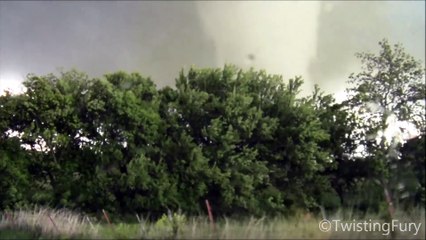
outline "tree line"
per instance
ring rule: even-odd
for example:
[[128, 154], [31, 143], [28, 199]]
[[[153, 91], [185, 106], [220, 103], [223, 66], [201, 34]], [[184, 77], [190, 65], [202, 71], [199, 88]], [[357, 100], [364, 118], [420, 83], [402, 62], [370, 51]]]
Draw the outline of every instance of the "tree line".
[[[6, 93], [0, 97], [0, 210], [43, 205], [59, 208], [63, 207], [93, 213], [103, 209], [118, 215], [141, 213], [161, 214], [169, 209], [182, 211], [190, 215], [205, 214], [205, 199], [209, 200], [216, 214], [231, 215], [293, 214], [300, 210], [318, 211], [320, 207], [331, 210], [348, 207], [366, 211], [384, 211], [389, 196], [396, 207], [407, 208], [425, 204], [424, 107], [425, 94], [424, 67], [404, 52], [400, 45], [392, 46], [385, 40], [380, 42], [381, 52], [377, 55], [359, 54], [365, 68], [362, 73], [350, 77], [349, 100], [338, 104], [332, 95], [323, 93], [317, 86], [310, 96], [300, 97], [303, 80], [298, 77], [286, 81], [280, 76], [252, 69], [244, 70], [228, 65], [220, 69], [192, 69], [180, 72], [174, 88], [166, 87], [158, 90], [152, 80], [137, 73], [116, 72], [100, 78], [89, 78], [86, 74], [73, 70], [54, 75], [39, 76], [30, 74], [24, 82], [25, 92], [18, 94]], [[371, 138], [388, 127], [387, 119], [392, 113], [397, 119], [414, 123], [421, 134], [403, 145], [395, 140]], [[379, 105], [381, 110], [375, 112], [366, 107], [373, 103]], [[414, 111], [416, 105], [420, 110]]]

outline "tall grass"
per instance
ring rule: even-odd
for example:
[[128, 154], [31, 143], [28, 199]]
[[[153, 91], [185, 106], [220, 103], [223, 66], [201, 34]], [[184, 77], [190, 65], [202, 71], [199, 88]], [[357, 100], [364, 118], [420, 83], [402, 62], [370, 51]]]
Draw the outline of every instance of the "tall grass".
[[97, 228], [91, 226], [83, 216], [74, 212], [65, 209], [55, 210], [44, 208], [36, 208], [30, 211], [28, 210], [19, 210], [12, 212], [5, 212], [1, 213], [0, 230], [0, 237], [2, 237], [1, 232], [5, 232], [5, 230], [19, 232], [25, 232], [34, 238], [38, 236], [48, 237], [52, 237], [54, 238], [59, 237], [76, 238], [84, 236], [89, 237], [94, 237], [97, 233]]
[[[323, 217], [308, 214], [286, 218], [281, 217], [273, 218], [264, 217], [260, 218], [253, 217], [240, 220], [222, 217], [218, 219], [213, 228], [207, 216], [192, 217], [188, 218], [182, 214], [165, 214], [160, 220], [152, 222], [135, 214], [138, 223], [123, 223], [107, 224], [100, 214], [99, 219], [89, 218], [80, 214], [66, 210], [55, 210], [44, 208], [39, 208], [29, 211], [19, 210], [12, 213], [3, 212], [1, 216], [0, 229], [0, 238], [10, 238], [11, 234], [28, 233], [22, 238], [63, 238], [108, 239], [216, 239], [389, 239], [393, 237], [399, 239], [425, 239], [425, 216], [424, 209], [418, 209], [410, 213], [396, 212], [395, 219], [404, 222], [411, 222], [422, 223], [421, 228], [417, 236], [407, 232], [398, 232], [394, 235], [383, 235], [383, 232], [324, 232], [320, 231], [318, 225]], [[379, 215], [357, 215], [349, 211], [340, 211], [327, 218], [331, 220], [339, 219], [346, 221], [368, 219], [383, 221]]]

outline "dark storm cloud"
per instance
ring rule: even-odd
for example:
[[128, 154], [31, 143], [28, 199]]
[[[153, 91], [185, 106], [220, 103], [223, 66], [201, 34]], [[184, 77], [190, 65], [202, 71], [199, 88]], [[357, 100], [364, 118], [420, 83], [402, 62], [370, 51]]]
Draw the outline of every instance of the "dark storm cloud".
[[402, 43], [409, 53], [418, 59], [424, 61], [425, 22], [424, 17], [424, 2], [411, 3], [403, 2], [387, 2], [383, 1], [377, 2], [363, 1], [345, 2], [325, 1], [321, 3], [318, 21], [317, 40], [317, 50], [316, 55], [312, 60], [309, 67], [309, 74], [312, 80], [328, 92], [334, 92], [343, 91], [346, 86], [346, 82], [350, 73], [359, 69], [360, 63], [358, 59], [353, 55], [357, 52], [379, 52], [378, 42], [386, 37], [391, 43]]
[[266, 70], [270, 73], [283, 75], [285, 80], [299, 74], [305, 79], [304, 92], [310, 94], [312, 83], [316, 83], [328, 93], [342, 92], [349, 74], [357, 71], [360, 65], [353, 53], [378, 50], [377, 42], [386, 37], [392, 42], [401, 42], [412, 55], [424, 62], [425, 42], [425, 2], [391, 1], [234, 1], [187, 1], [183, 2], [113, 1], [68, 1], [16, 2], [0, 0], [0, 91], [5, 88], [2, 84], [9, 86], [17, 85], [17, 75], [24, 76], [28, 73], [44, 74], [56, 71], [62, 67], [66, 70], [73, 68], [86, 72], [92, 77], [119, 70], [140, 72], [143, 76], [151, 76], [158, 86], [172, 85], [180, 70], [193, 64], [199, 67], [222, 67], [225, 63], [235, 64], [244, 68], [253, 67]]
[[211, 34], [217, 48], [216, 55], [219, 65], [227, 63], [237, 64], [239, 67], [246, 68], [252, 67], [265, 70], [269, 73], [282, 75], [284, 82], [295, 76], [301, 76], [306, 80], [301, 93], [310, 93], [311, 84], [307, 76], [307, 68], [309, 61], [313, 56], [316, 48], [316, 40], [317, 18], [319, 6], [319, 2], [307, 1], [201, 1], [199, 7], [202, 21], [207, 32]]
[[173, 84], [181, 67], [193, 64], [204, 67], [215, 64], [215, 47], [213, 43], [206, 35], [201, 26], [194, 2], [99, 2], [95, 1], [81, 2], [47, 2], [1, 2], [0, 15], [1, 26], [0, 31], [0, 71], [16, 71], [30, 73], [43, 74], [53, 72], [62, 67], [66, 70], [73, 67], [88, 73], [92, 76], [99, 76], [105, 73], [121, 70], [141, 72], [144, 76], [152, 76], [153, 80], [160, 86]]

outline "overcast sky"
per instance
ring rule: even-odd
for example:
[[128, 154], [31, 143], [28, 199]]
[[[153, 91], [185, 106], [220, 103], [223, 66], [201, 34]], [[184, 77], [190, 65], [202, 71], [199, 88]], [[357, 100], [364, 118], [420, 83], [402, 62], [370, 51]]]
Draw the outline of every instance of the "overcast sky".
[[194, 65], [198, 67], [221, 67], [226, 63], [235, 64], [243, 68], [254, 67], [271, 73], [283, 75], [285, 80], [300, 74], [305, 80], [305, 92], [310, 92], [315, 82], [328, 93], [341, 94], [345, 87], [345, 82], [351, 72], [358, 71], [360, 63], [354, 56], [355, 52], [366, 51], [378, 52], [378, 42], [385, 37], [392, 43], [402, 43], [409, 54], [425, 63], [425, 1], [376, 1], [362, 1], [340, 2], [336, 1], [276, 2], [256, 2], [252, 1], [224, 2], [201, 1], [171, 2], [164, 1], [156, 2], [132, 1], [128, 2], [68, 1], [27, 1], [0, 1], [0, 91], [6, 88], [19, 89], [19, 84], [28, 73], [40, 74], [57, 73], [60, 68], [66, 70], [74, 68], [95, 77], [118, 70], [135, 71], [150, 77], [158, 86], [173, 85], [180, 69]]

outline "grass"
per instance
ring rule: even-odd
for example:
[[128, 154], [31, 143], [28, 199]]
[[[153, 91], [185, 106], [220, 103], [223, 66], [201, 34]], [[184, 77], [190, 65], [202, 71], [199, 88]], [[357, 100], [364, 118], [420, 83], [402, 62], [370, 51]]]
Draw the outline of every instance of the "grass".
[[[156, 222], [151, 222], [138, 216], [138, 223], [119, 223], [109, 224], [99, 215], [99, 219], [87, 217], [77, 213], [66, 210], [55, 210], [44, 208], [40, 208], [29, 211], [20, 210], [10, 213], [6, 212], [1, 213], [0, 230], [0, 239], [67, 239], [72, 238], [77, 239], [81, 238], [90, 239], [388, 239], [392, 237], [400, 239], [425, 239], [425, 216], [424, 209], [419, 209], [410, 213], [397, 213], [395, 218], [402, 222], [413, 222], [422, 224], [417, 236], [409, 232], [398, 232], [394, 235], [383, 235], [384, 232], [377, 231], [325, 232], [320, 231], [318, 223], [323, 219], [319, 217], [313, 217], [309, 214], [297, 216], [290, 218], [249, 218], [242, 220], [223, 218], [212, 225], [207, 217], [195, 217], [187, 218], [181, 214], [173, 214], [165, 215]], [[348, 212], [341, 211], [334, 214], [329, 220], [341, 219], [349, 222], [354, 219], [365, 220], [380, 220], [379, 215], [356, 216]]]
[[94, 228], [90, 231], [89, 226], [81, 215], [67, 210], [53, 210], [45, 208], [38, 208], [31, 211], [25, 210], [20, 210], [12, 212], [5, 212], [1, 214], [0, 229], [0, 238], [8, 238], [12, 231], [19, 235], [24, 237], [22, 238], [50, 238], [78, 238], [82, 236], [91, 237], [96, 236], [96, 228]]

